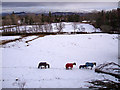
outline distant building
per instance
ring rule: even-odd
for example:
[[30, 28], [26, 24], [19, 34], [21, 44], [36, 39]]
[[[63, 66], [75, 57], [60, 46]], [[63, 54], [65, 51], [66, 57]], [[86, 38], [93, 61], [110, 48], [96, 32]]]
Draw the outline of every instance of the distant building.
[[83, 21], [81, 22], [83, 23], [90, 23], [90, 21], [85, 20]]

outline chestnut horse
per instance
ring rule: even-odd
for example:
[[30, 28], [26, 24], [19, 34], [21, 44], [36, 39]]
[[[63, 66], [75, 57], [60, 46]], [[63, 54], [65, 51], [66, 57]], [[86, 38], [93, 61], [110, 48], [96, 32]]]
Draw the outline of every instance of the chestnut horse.
[[72, 69], [74, 64], [75, 65], [77, 64], [75, 63], [68, 63], [65, 65], [66, 69], [70, 69], [68, 68]]

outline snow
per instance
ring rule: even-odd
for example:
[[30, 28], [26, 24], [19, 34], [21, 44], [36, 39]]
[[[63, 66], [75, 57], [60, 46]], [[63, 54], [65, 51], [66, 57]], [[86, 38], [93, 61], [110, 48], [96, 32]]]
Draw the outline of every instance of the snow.
[[[117, 63], [118, 61], [118, 35], [114, 34], [77, 34], [73, 35], [50, 35], [42, 37], [39, 38], [32, 41], [28, 42], [29, 46], [26, 45], [25, 41], [26, 41], [34, 38], [38, 36], [30, 36], [19, 42], [15, 42], [9, 43], [3, 46], [7, 48], [1, 48], [2, 52], [2, 76], [4, 81], [2, 83], [2, 87], [5, 88], [18, 88], [21, 86], [17, 85], [19, 83], [24, 84], [25, 82], [25, 88], [82, 88], [80, 87], [85, 88], [89, 85], [87, 82], [93, 79], [102, 79], [107, 78], [113, 80], [115, 80], [115, 78], [111, 76], [108, 75], [95, 73], [94, 70], [95, 66], [92, 70], [88, 69], [80, 69], [78, 68], [80, 64], [84, 64], [87, 62], [96, 62], [97, 64], [98, 65], [107, 62], [113, 62]], [[49, 63], [51, 68], [47, 69], [37, 69], [38, 63], [41, 61], [45, 61]], [[69, 62], [76, 62], [77, 64], [78, 65], [74, 66], [72, 70], [66, 70], [65, 68], [65, 64]], [[19, 82], [14, 80], [16, 80], [17, 77], [19, 80]], [[8, 48], [7, 46], [12, 46]], [[66, 27], [69, 28], [71, 27]]]
[[[8, 26], [3, 26], [6, 27], [13, 27], [17, 25], [10, 25]], [[0, 26], [0, 30], [1, 29], [4, 27]]]
[[[83, 23], [76, 23], [77, 25], [77, 29], [74, 31], [79, 32], [101, 32], [101, 30], [99, 29], [94, 29], [96, 28], [92, 25]], [[73, 23], [74, 22], [61, 22], [65, 24], [65, 29], [64, 27], [63, 32], [74, 32], [73, 25], [72, 27]], [[27, 33], [28, 32], [32, 32], [30, 30], [35, 28], [37, 26], [35, 25], [27, 25], [26, 28]], [[57, 32], [58, 30], [56, 28], [56, 23], [52, 23], [51, 26], [52, 24], [53, 31], [51, 32]], [[23, 25], [24, 26], [20, 26], [19, 25], [20, 31], [24, 31], [25, 30], [25, 26]], [[12, 30], [16, 31], [16, 27], [13, 27]], [[45, 33], [44, 27], [43, 30]], [[43, 25], [42, 25], [43, 27], [45, 26]], [[3, 31], [2, 29], [1, 32]]]
[[0, 36], [0, 40], [11, 40], [16, 39], [21, 37], [19, 36]]
[[35, 38], [39, 36], [28, 36], [23, 38], [25, 39], [23, 40], [27, 41]]
[[[75, 31], [78, 32], [101, 32], [101, 30], [99, 29], [95, 29], [93, 25], [82, 23], [76, 23], [77, 25], [77, 29]], [[73, 25], [72, 27], [73, 23], [71, 22], [62, 22], [65, 24], [65, 28], [63, 28], [63, 32], [74, 32], [74, 30]], [[54, 33], [55, 32], [57, 32], [56, 27], [55, 29], [55, 24], [57, 23], [52, 23]], [[82, 28], [86, 29], [82, 31]]]
[[[8, 43], [2, 46], [2, 47], [6, 48], [10, 48], [13, 47], [19, 48], [23, 46], [23, 47], [27, 47], [25, 46], [30, 44], [25, 42], [33, 39], [39, 36], [29, 36], [25, 37], [22, 37], [22, 39], [17, 40], [13, 42]], [[2, 36], [1, 39], [4, 40], [11, 40], [12, 39], [13, 40], [19, 37], [20, 39], [20, 36]], [[19, 43], [19, 44], [18, 45], [18, 43]]]
[[91, 22], [89, 21], [83, 20], [85, 21], [81, 21], [84, 23]]

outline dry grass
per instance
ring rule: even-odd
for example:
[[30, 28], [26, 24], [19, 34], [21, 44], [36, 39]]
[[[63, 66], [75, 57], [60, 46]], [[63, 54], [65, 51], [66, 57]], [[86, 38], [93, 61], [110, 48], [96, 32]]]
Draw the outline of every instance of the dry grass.
[[23, 38], [27, 36], [20, 36], [22, 37], [11, 40], [2, 40], [0, 43], [0, 45], [3, 45], [11, 42], [15, 42], [15, 41], [23, 39]]
[[120, 83], [116, 82], [106, 79], [104, 80], [95, 80], [87, 82], [92, 84], [92, 85], [88, 87], [91, 88], [103, 89], [107, 88], [115, 90], [119, 90], [117, 89], [120, 88]]
[[39, 38], [40, 37], [44, 37], [46, 35], [38, 35], [38, 37], [32, 39], [25, 42], [27, 43], [34, 40]]
[[[21, 35], [21, 36], [22, 37], [11, 40], [4, 40], [0, 41], [0, 45], [4, 45], [8, 43], [17, 41], [18, 40], [19, 41], [25, 37], [29, 37], [25, 35]], [[34, 40], [39, 38], [40, 37], [44, 37], [46, 35], [38, 35], [38, 37], [32, 39], [25, 42], [27, 43]], [[32, 36], [31, 34], [30, 36]]]

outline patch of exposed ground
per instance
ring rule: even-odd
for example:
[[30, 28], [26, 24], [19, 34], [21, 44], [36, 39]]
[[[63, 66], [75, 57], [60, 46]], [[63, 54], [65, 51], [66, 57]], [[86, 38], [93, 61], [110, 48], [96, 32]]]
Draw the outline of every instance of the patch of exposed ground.
[[[19, 41], [21, 42], [23, 38], [27, 37], [29, 36], [24, 36], [26, 35], [22, 36], [19, 38], [14, 39], [10, 40], [2, 40], [0, 41], [0, 45], [4, 45], [12, 42]], [[38, 35], [38, 36], [32, 39], [25, 41], [25, 43], [27, 43], [39, 38], [40, 37], [44, 37], [46, 35]]]

